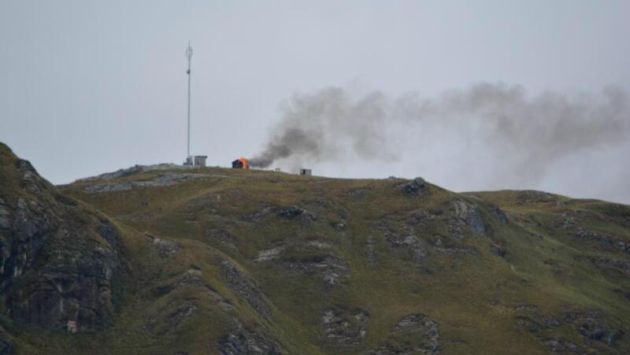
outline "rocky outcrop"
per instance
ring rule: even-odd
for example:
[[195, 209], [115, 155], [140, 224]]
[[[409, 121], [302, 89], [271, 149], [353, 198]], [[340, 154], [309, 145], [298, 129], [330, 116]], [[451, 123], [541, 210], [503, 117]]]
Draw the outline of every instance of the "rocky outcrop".
[[560, 354], [585, 354], [586, 352], [576, 344], [563, 338], [552, 338], [545, 341], [544, 343], [550, 352]]
[[234, 264], [226, 259], [221, 262], [221, 274], [227, 285], [231, 289], [240, 297], [244, 299], [256, 312], [265, 318], [269, 319], [272, 315], [271, 308], [264, 298], [262, 293], [251, 279]]
[[125, 269], [123, 259], [122, 238], [116, 227], [107, 220], [85, 209], [70, 199], [61, 195], [54, 187], [40, 177], [28, 162], [17, 158], [5, 149], [1, 154], [0, 176], [4, 179], [0, 185], [0, 295], [6, 315], [15, 321], [51, 329], [68, 329], [73, 332], [94, 330], [108, 324], [114, 311], [114, 299], [119, 296], [121, 276]]
[[258, 210], [252, 213], [245, 215], [244, 219], [249, 222], [260, 222], [270, 217], [274, 216], [289, 220], [294, 220], [315, 221], [317, 218], [316, 214], [304, 208], [297, 206], [280, 207], [280, 206], [265, 205]]
[[478, 234], [482, 234], [486, 232], [486, 226], [482, 217], [480, 210], [478, 206], [467, 201], [461, 200], [457, 200], [453, 202], [453, 205], [455, 217], [469, 227], [474, 233]]
[[412, 197], [421, 195], [427, 191], [428, 185], [424, 179], [420, 177], [418, 177], [406, 183], [405, 183], [400, 186], [400, 190], [406, 195]]
[[630, 253], [630, 242], [618, 237], [613, 236], [600, 233], [581, 227], [577, 227], [574, 233], [574, 237], [579, 240], [584, 240], [594, 242], [598, 244], [601, 249], [609, 251], [617, 251], [625, 253]]
[[204, 280], [202, 270], [192, 266], [191, 268], [164, 283], [153, 290], [153, 294], [159, 297], [165, 296], [171, 293], [171, 292], [181, 290], [185, 288], [198, 290], [207, 295], [209, 299], [218, 304], [224, 310], [231, 310], [234, 308], [232, 304], [221, 295], [218, 290], [217, 290]]
[[388, 339], [384, 344], [373, 350], [366, 353], [373, 355], [406, 354], [440, 354], [439, 330], [438, 324], [427, 316], [419, 313], [408, 315], [399, 320], [392, 330]]
[[[559, 314], [545, 314], [535, 305], [524, 304], [515, 306], [517, 328], [522, 331], [526, 331], [540, 338], [550, 351], [558, 353], [583, 353], [592, 352], [602, 347], [610, 351], [614, 350], [615, 343], [624, 336], [627, 331], [624, 325], [604, 318], [599, 312], [576, 309], [567, 309]], [[560, 328], [571, 329], [577, 338], [582, 338], [582, 344], [576, 344], [561, 337], [554, 336], [554, 330]]]
[[[304, 354], [313, 353], [348, 354], [529, 353], [534, 352], [630, 354], [630, 294], [628, 252], [630, 207], [618, 208], [601, 201], [577, 200], [535, 193], [497, 192], [454, 193], [417, 179], [361, 180], [312, 178], [304, 180], [271, 171], [242, 171], [213, 168], [203, 169], [206, 177], [169, 185], [173, 177], [202, 171], [177, 169], [149, 172], [136, 168], [57, 188], [42, 180], [27, 162], [0, 156], [0, 355], [13, 352], [58, 354], [66, 352], [128, 354]], [[106, 185], [100, 193], [85, 193], [89, 185]], [[115, 221], [88, 206], [106, 211]], [[62, 334], [68, 332], [95, 331], [91, 334]], [[112, 320], [113, 327], [99, 331]]]
[[[477, 249], [463, 242], [465, 228], [467, 228], [465, 222], [447, 215], [441, 211], [428, 212], [420, 210], [416, 210], [411, 213], [413, 223], [408, 219], [406, 220], [408, 228], [401, 232], [393, 222], [382, 221], [375, 227], [383, 233], [383, 237], [392, 252], [403, 258], [410, 260], [416, 263], [421, 264], [435, 256], [442, 255], [461, 257], [480, 254]], [[449, 233], [445, 235], [437, 234], [429, 236], [425, 235], [426, 231], [432, 229], [442, 221], [448, 221]], [[375, 241], [373, 237], [369, 245], [368, 259], [374, 252]]]
[[599, 268], [605, 270], [613, 270], [618, 272], [622, 274], [626, 274], [630, 275], [630, 261], [615, 258], [611, 258], [606, 256], [600, 255], [580, 255], [576, 256], [576, 260], [587, 260], [594, 265]]
[[335, 307], [324, 310], [321, 319], [321, 323], [325, 336], [327, 342], [335, 345], [350, 346], [358, 344], [366, 337], [368, 330], [369, 318], [369, 314], [366, 310], [358, 308], [354, 309], [348, 309], [344, 307]]
[[426, 243], [421, 239], [414, 235], [410, 235], [402, 236], [391, 233], [386, 234], [386, 239], [391, 248], [399, 249], [408, 251], [413, 261], [420, 262], [424, 261], [428, 255], [428, 251]]
[[173, 241], [168, 240], [157, 237], [147, 233], [144, 234], [146, 238], [157, 251], [160, 256], [164, 258], [171, 257], [177, 253], [180, 248], [179, 244]]
[[127, 191], [136, 188], [159, 187], [163, 187], [170, 186], [192, 180], [206, 177], [208, 175], [196, 173], [174, 173], [170, 172], [166, 173], [160, 174], [154, 178], [144, 181], [133, 181], [117, 183], [111, 183], [95, 184], [86, 186], [84, 190], [89, 193], [97, 193], [110, 192]]
[[282, 261], [288, 269], [294, 270], [310, 274], [316, 274], [320, 276], [326, 287], [331, 287], [337, 284], [342, 279], [348, 277], [350, 273], [350, 269], [348, 265], [344, 260], [333, 255], [325, 254], [320, 255], [300, 256], [293, 256], [284, 258]]
[[258, 253], [258, 257], [254, 260], [257, 262], [263, 262], [273, 260], [279, 258], [281, 252], [285, 249], [283, 245], [279, 247], [271, 248], [272, 249], [263, 250]]
[[315, 220], [317, 219], [316, 215], [311, 212], [299, 207], [295, 206], [290, 206], [292, 207], [283, 208], [278, 212], [278, 216], [288, 219], [295, 219], [299, 217], [308, 220]]
[[158, 312], [156, 312], [157, 316], [151, 317], [148, 319], [145, 329], [151, 333], [161, 336], [174, 333], [183, 327], [186, 322], [198, 312], [199, 307], [195, 301], [191, 300], [176, 300], [168, 303], [164, 306], [159, 308]]
[[161, 163], [163, 164], [145, 165], [135, 165], [131, 167], [117, 170], [117, 171], [105, 173], [92, 177], [77, 180], [77, 182], [85, 182], [97, 180], [111, 180], [123, 177], [131, 176], [137, 174], [144, 172], [156, 171], [173, 170], [177, 170], [192, 169], [188, 166], [184, 166], [170, 163]]
[[284, 353], [282, 347], [274, 340], [269, 337], [257, 332], [239, 326], [236, 330], [226, 335], [219, 340], [219, 346], [218, 350], [220, 355], [242, 355], [246, 354], [251, 355], [279, 355]]
[[323, 282], [325, 288], [329, 289], [350, 276], [351, 271], [347, 262], [340, 257], [334, 255], [331, 244], [317, 240], [313, 240], [303, 243], [295, 243], [291, 245], [280, 245], [270, 249], [261, 250], [254, 262], [272, 262], [284, 269], [293, 271], [302, 275], [314, 275], [320, 278]]
[[506, 213], [501, 209], [497, 206], [493, 205], [491, 207], [492, 214], [493, 214], [495, 218], [497, 218], [500, 223], [505, 224], [509, 223], [509, 219]]
[[581, 334], [586, 344], [590, 344], [593, 341], [597, 341], [612, 347], [625, 333], [624, 329], [616, 325], [611, 324], [608, 320], [604, 319], [598, 312], [586, 311], [576, 310], [578, 311], [565, 311], [562, 318], [563, 323], [572, 324], [579, 334]]

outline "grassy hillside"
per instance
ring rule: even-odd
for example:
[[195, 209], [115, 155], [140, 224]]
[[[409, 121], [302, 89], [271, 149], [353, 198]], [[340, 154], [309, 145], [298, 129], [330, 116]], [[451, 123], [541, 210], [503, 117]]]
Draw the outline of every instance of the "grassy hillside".
[[129, 280], [111, 326], [101, 331], [72, 334], [16, 326], [16, 349], [44, 349], [47, 354], [209, 354], [274, 353], [307, 354], [459, 354], [630, 353], [630, 207], [598, 201], [584, 201], [533, 191], [509, 191], [457, 194], [420, 180], [352, 180], [297, 176], [282, 173], [211, 168], [194, 170], [166, 169], [150, 171], [140, 170], [81, 181], [59, 188], [62, 193], [106, 215], [120, 229], [129, 259]]

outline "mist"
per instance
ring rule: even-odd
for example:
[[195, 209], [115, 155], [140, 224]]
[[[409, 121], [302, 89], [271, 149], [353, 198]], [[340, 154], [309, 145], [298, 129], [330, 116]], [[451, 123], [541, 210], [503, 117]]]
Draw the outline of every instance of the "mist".
[[365, 93], [342, 87], [331, 87], [307, 94], [296, 94], [282, 104], [280, 119], [272, 128], [267, 142], [260, 153], [251, 158], [252, 166], [264, 168], [275, 166], [291, 169], [306, 165], [325, 166], [345, 164], [381, 166], [387, 171], [429, 176], [438, 184], [457, 189], [535, 188], [547, 189], [576, 196], [601, 196], [615, 200], [629, 200], [630, 165], [623, 163], [630, 152], [630, 105], [627, 92], [617, 87], [607, 87], [598, 92], [565, 93], [549, 91], [530, 96], [522, 86], [497, 83], [481, 83], [462, 89], [448, 90], [437, 96], [429, 97], [412, 92], [392, 98], [379, 90]]

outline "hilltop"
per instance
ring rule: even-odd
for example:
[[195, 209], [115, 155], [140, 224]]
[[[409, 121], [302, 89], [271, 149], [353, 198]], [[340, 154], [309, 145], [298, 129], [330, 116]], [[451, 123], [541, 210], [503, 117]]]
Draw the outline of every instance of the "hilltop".
[[420, 179], [338, 179], [263, 171], [219, 168], [185, 169], [166, 165], [153, 169], [138, 167], [58, 186], [49, 185], [27, 162], [16, 157], [5, 145], [0, 145], [0, 231], [2, 316], [0, 320], [0, 353], [93, 354], [500, 354], [591, 353], [630, 354], [630, 207], [596, 200], [579, 200], [537, 191], [511, 191], [455, 193]]

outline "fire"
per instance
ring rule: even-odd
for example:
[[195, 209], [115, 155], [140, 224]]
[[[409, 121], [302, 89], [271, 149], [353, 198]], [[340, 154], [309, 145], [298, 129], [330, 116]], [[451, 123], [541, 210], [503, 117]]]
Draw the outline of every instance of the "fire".
[[248, 169], [250, 168], [249, 164], [249, 160], [243, 157], [241, 157], [238, 159], [233, 161], [232, 164], [232, 168]]

